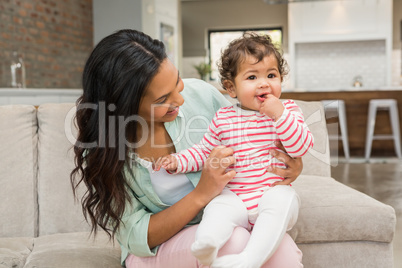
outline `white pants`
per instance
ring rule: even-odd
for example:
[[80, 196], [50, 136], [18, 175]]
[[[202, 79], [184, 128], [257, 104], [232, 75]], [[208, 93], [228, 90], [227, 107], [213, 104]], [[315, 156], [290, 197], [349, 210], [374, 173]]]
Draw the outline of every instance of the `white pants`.
[[217, 251], [227, 242], [236, 226], [240, 226], [245, 228], [249, 227], [248, 213], [245, 205], [237, 195], [225, 188], [220, 195], [213, 199], [207, 206], [204, 211], [204, 216], [197, 230], [195, 240], [192, 246], [192, 253], [204, 264], [213, 267], [260, 267], [271, 257], [281, 242], [286, 231], [291, 229], [296, 222], [300, 204], [300, 200], [296, 192], [292, 187], [283, 185], [278, 185], [266, 191], [260, 199], [258, 205], [258, 216], [248, 243], [243, 252], [237, 255], [228, 255], [216, 259]]

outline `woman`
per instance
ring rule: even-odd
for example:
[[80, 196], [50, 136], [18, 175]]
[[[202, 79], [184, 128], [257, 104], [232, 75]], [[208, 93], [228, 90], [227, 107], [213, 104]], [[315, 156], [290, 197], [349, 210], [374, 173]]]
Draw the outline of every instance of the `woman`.
[[[202, 171], [179, 175], [170, 175], [164, 171], [153, 172], [152, 163], [160, 157], [189, 147], [201, 139], [209, 122], [220, 107], [229, 105], [228, 101], [215, 89], [199, 80], [181, 80], [178, 71], [166, 56], [163, 43], [135, 30], [121, 30], [103, 39], [95, 48], [88, 59], [83, 74], [83, 96], [79, 99], [77, 113], [78, 141], [75, 147], [76, 167], [72, 172], [71, 178], [74, 189], [83, 181], [88, 190], [82, 201], [85, 217], [90, 220], [94, 233], [100, 227], [112, 237], [116, 237], [122, 249], [122, 263], [128, 267], [201, 267], [189, 251], [194, 238], [195, 231], [205, 205], [222, 191], [224, 187], [235, 175], [234, 171], [226, 172], [226, 168], [234, 163], [232, 148], [219, 147], [214, 149], [206, 161]], [[286, 235], [277, 251], [263, 267], [301, 267], [301, 253], [291, 238]], [[271, 152], [288, 165], [286, 170], [271, 168], [273, 172], [285, 178], [282, 184], [289, 184], [299, 175], [302, 165], [300, 159], [293, 159], [280, 152]], [[231, 238], [218, 254], [223, 255], [239, 252], [246, 244], [250, 234], [244, 228], [236, 228]], [[91, 108], [85, 108], [89, 102]]]

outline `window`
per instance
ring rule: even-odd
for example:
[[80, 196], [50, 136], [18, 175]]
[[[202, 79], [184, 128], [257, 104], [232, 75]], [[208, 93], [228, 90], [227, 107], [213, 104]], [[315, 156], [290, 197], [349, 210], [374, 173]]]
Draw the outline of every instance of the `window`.
[[274, 43], [281, 45], [282, 43], [282, 28], [258, 28], [254, 29], [243, 29], [221, 30], [209, 30], [208, 33], [209, 62], [211, 66], [211, 71], [210, 80], [218, 80], [219, 74], [217, 64], [220, 59], [221, 53], [231, 41], [242, 36], [244, 32], [249, 31], [254, 32], [258, 34], [266, 34], [270, 35]]

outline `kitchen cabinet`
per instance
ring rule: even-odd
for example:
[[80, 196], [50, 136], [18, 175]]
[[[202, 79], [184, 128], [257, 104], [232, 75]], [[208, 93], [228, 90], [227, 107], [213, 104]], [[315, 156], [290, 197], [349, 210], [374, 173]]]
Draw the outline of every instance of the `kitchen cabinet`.
[[392, 0], [356, 0], [350, 1], [336, 0], [334, 1], [323, 1], [301, 2], [289, 3], [288, 7], [289, 35], [294, 43], [332, 42], [345, 41], [372, 40], [380, 40], [387, 39], [392, 37], [392, 17], [388, 14], [392, 14]]
[[[352, 81], [348, 74], [342, 71], [342, 62], [346, 68], [349, 64], [348, 60], [355, 64], [353, 76], [364, 75], [371, 79], [375, 75], [369, 70], [373, 68], [365, 61], [372, 56], [376, 58], [372, 65], [382, 67], [375, 72], [382, 74], [381, 81], [376, 81], [366, 86], [378, 86], [379, 82], [383, 86], [390, 86], [392, 82], [392, 15], [392, 0], [355, 0], [351, 1], [336, 0], [332, 1], [317, 1], [288, 3], [289, 61], [292, 71], [290, 78], [289, 87], [294, 88], [306, 85], [298, 78], [303, 77], [307, 80], [315, 81], [317, 76], [326, 81], [325, 75], [328, 79], [339, 76], [338, 81]], [[311, 77], [300, 72], [311, 69]], [[314, 74], [314, 70], [326, 70], [324, 74]], [[331, 59], [331, 65], [321, 59], [325, 57]], [[313, 50], [313, 54], [308, 54], [308, 49]], [[313, 67], [321, 61], [323, 65]], [[362, 48], [355, 52], [354, 48]], [[310, 88], [315, 86], [312, 81]], [[332, 65], [338, 61], [339, 65]], [[345, 86], [332, 84], [331, 86]]]

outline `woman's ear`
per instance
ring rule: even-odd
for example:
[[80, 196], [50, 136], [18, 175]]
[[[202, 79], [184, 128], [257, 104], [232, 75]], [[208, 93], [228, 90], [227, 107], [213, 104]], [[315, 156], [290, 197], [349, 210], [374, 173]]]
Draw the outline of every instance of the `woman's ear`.
[[230, 97], [235, 98], [237, 97], [235, 90], [235, 86], [232, 81], [228, 80], [225, 80], [223, 83], [223, 85], [227, 91]]

